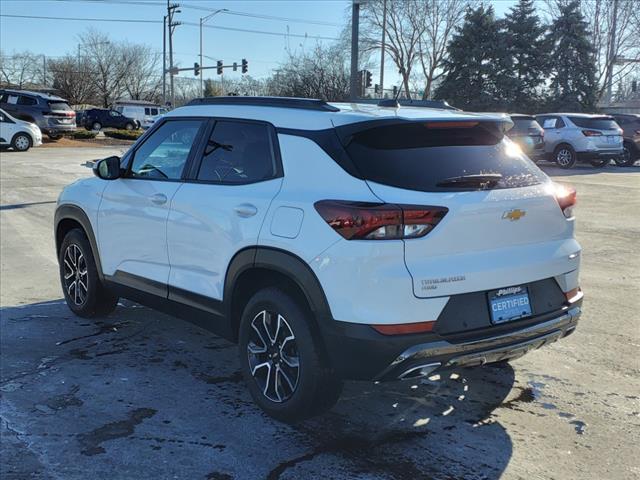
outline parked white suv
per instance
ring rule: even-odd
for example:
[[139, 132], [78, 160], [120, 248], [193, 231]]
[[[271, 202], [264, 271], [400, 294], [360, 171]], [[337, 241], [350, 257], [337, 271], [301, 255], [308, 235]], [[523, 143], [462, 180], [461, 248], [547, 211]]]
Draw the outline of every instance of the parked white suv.
[[63, 292], [70, 310], [83, 317], [111, 312], [122, 296], [185, 318], [238, 343], [240, 364], [253, 398], [268, 414], [285, 421], [304, 419], [331, 407], [339, 397], [343, 379], [378, 380], [415, 379], [443, 369], [510, 360], [574, 332], [583, 303], [578, 277], [581, 248], [574, 237], [575, 190], [555, 184], [503, 134], [512, 124], [503, 116], [489, 116], [426, 108], [383, 108], [373, 105], [333, 104], [304, 99], [222, 97], [197, 100], [168, 114], [141, 137], [123, 157], [104, 158], [95, 165], [96, 177], [71, 184], [60, 194], [55, 219], [55, 235]]
[[17, 151], [27, 151], [29, 148], [38, 146], [42, 144], [42, 134], [40, 129], [36, 124], [17, 119], [8, 114], [4, 110], [0, 109], [0, 147], [11, 147]]
[[578, 162], [588, 162], [595, 167], [603, 167], [609, 164], [611, 160], [616, 160], [624, 154], [623, 145], [623, 132], [612, 117], [604, 115], [598, 115], [567, 113], [554, 113], [537, 115], [536, 120], [543, 126], [544, 134], [545, 154], [549, 160], [553, 161], [562, 168], [571, 168]]

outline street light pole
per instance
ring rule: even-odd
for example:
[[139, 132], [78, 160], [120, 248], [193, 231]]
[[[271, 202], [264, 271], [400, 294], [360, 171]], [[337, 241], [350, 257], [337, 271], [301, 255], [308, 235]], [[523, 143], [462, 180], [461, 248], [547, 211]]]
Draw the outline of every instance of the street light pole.
[[166, 75], [167, 71], [166, 66], [166, 41], [167, 19], [167, 14], [163, 18], [163, 65], [162, 88], [162, 92], [163, 106], [166, 105]]
[[[199, 26], [200, 32], [200, 52], [199, 56], [200, 62], [200, 67], [204, 66], [203, 63], [203, 24], [214, 16], [219, 13], [228, 11], [228, 9], [219, 9], [204, 17], [201, 17]], [[204, 95], [204, 83], [203, 74], [201, 70], [200, 75], [200, 96], [203, 97]]]
[[386, 18], [387, 4], [387, 0], [384, 0], [383, 5], [383, 12], [382, 31], [381, 54], [380, 80], [381, 98], [384, 98], [384, 68], [385, 52], [386, 30]]

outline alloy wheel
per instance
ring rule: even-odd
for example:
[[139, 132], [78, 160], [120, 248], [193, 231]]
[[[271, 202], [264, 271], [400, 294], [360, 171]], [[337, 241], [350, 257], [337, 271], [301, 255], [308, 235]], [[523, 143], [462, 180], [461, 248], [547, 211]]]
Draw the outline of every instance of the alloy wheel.
[[17, 150], [22, 151], [27, 150], [29, 147], [29, 139], [24, 135], [19, 135], [15, 140], [15, 147]]
[[623, 152], [621, 156], [615, 158], [615, 163], [619, 166], [625, 166], [630, 165], [631, 153], [630, 149], [625, 145], [623, 148]]
[[80, 306], [85, 302], [88, 295], [88, 276], [86, 260], [77, 244], [72, 244], [67, 247], [63, 258], [64, 264], [64, 285], [69, 298], [73, 301], [75, 305]]
[[570, 164], [572, 160], [572, 153], [569, 149], [564, 148], [560, 150], [559, 150], [556, 156], [556, 161], [559, 165], [564, 166], [566, 166]]
[[263, 310], [252, 319], [247, 350], [250, 372], [265, 397], [276, 403], [286, 402], [295, 392], [298, 384], [300, 369], [300, 361], [295, 336], [290, 326], [284, 317], [276, 312]]

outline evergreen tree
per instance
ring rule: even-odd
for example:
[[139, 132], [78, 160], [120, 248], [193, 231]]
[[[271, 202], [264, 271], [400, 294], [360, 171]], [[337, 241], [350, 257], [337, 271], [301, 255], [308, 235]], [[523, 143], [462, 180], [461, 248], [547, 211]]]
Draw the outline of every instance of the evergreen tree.
[[548, 66], [548, 43], [545, 37], [546, 27], [542, 25], [539, 18], [535, 13], [533, 0], [520, 0], [506, 16], [503, 24], [508, 60], [507, 81], [500, 85], [502, 93], [508, 99], [511, 111], [533, 112], [542, 108], [540, 100], [542, 87], [545, 83]]
[[505, 80], [506, 54], [504, 35], [501, 31], [501, 23], [495, 19], [493, 8], [482, 5], [477, 8], [468, 10], [463, 23], [449, 45], [449, 57], [444, 66], [444, 79], [435, 92], [435, 98], [447, 100], [452, 105], [467, 110], [483, 111], [504, 109], [507, 103], [499, 94], [499, 87]]
[[549, 40], [551, 44], [550, 62], [551, 74], [549, 109], [557, 111], [591, 111], [595, 110], [597, 84], [596, 78], [595, 52], [589, 36], [588, 26], [580, 10], [580, 3], [576, 0], [569, 3], [559, 5], [559, 15], [550, 26]]

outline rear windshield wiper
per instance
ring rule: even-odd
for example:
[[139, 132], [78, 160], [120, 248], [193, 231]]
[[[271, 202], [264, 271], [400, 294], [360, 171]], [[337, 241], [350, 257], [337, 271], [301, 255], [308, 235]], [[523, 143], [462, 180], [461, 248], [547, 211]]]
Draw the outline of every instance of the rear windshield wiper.
[[503, 177], [500, 173], [493, 173], [489, 174], [473, 174], [447, 178], [442, 180], [435, 185], [441, 187], [461, 188], [468, 187], [476, 187], [479, 189], [489, 189], [494, 187]]

